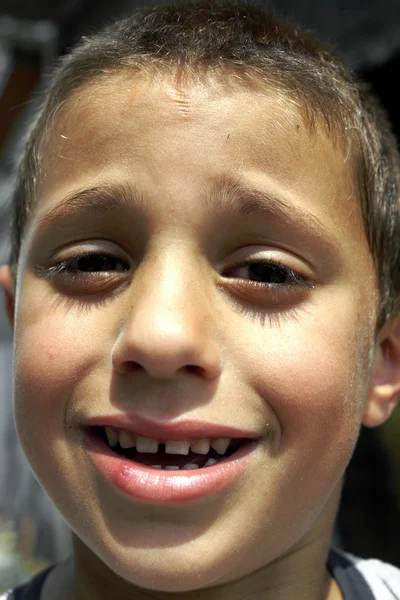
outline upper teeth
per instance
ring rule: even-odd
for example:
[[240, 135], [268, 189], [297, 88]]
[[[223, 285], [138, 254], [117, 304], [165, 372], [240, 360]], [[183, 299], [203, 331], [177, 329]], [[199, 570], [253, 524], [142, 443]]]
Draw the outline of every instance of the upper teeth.
[[[127, 449], [135, 446], [135, 437], [130, 433], [128, 431], [122, 430], [119, 433], [119, 437], [117, 432], [111, 430], [112, 434], [111, 439], [115, 440], [114, 446], [119, 441], [121, 448]], [[107, 437], [110, 435], [108, 434], [106, 429]], [[109, 438], [110, 445], [112, 445]], [[107, 428], [108, 430], [111, 428]]]
[[[188, 455], [189, 451], [204, 455], [208, 453], [211, 446], [218, 454], [223, 455], [226, 451], [231, 442], [231, 438], [220, 438], [215, 440], [203, 439], [194, 442], [173, 440], [164, 442], [166, 454], [171, 454]], [[105, 427], [105, 431], [109, 445], [113, 448], [119, 442], [121, 448], [126, 449], [136, 447], [137, 452], [150, 453], [157, 453], [160, 442], [155, 439], [139, 436], [135, 436], [128, 431], [111, 427]]]

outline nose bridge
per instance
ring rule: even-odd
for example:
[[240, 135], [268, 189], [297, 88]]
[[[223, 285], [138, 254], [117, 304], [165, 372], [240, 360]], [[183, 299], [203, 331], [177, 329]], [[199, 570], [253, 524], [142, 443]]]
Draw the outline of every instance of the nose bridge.
[[[188, 334], [190, 328], [195, 326], [201, 311], [206, 311], [206, 306], [198, 305], [196, 311], [191, 310], [193, 306], [193, 299], [200, 290], [194, 276], [194, 267], [183, 253], [172, 249], [159, 257], [153, 257], [143, 268], [136, 282], [136, 288], [133, 292], [134, 301], [130, 327], [138, 334], [140, 323], [147, 323], [148, 329], [148, 334], [166, 336], [170, 337]], [[150, 330], [150, 324], [154, 325]]]
[[209, 296], [206, 292], [207, 284], [200, 259], [172, 245], [169, 249], [154, 253], [143, 262], [132, 282], [129, 310], [125, 316], [123, 326], [113, 352], [114, 366], [121, 372], [144, 370], [153, 377], [168, 378], [175, 376], [177, 372], [182, 370], [196, 373], [208, 378], [216, 377], [220, 367], [220, 358], [217, 344], [214, 338], [210, 320], [211, 310], [209, 303]]

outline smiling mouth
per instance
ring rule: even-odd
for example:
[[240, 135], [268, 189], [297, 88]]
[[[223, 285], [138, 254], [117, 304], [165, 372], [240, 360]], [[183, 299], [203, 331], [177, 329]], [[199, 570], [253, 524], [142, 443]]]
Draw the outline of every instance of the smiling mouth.
[[90, 428], [93, 434], [104, 442], [113, 453], [130, 461], [158, 470], [180, 470], [203, 469], [214, 465], [233, 456], [241, 447], [255, 441], [248, 439], [230, 439], [226, 438], [212, 439], [205, 438], [192, 441], [169, 441], [161, 442], [155, 439], [135, 436], [128, 432], [112, 427], [95, 426]]

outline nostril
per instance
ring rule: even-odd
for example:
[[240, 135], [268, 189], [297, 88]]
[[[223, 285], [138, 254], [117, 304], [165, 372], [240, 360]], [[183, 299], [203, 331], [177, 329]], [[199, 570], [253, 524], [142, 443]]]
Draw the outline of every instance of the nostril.
[[121, 373], [125, 373], [126, 374], [138, 372], [138, 371], [143, 370], [143, 367], [137, 362], [131, 361], [127, 361], [121, 364], [120, 364], [118, 369]]
[[204, 376], [204, 370], [203, 368], [196, 365], [187, 365], [186, 368], [187, 371], [196, 375], [200, 376]]

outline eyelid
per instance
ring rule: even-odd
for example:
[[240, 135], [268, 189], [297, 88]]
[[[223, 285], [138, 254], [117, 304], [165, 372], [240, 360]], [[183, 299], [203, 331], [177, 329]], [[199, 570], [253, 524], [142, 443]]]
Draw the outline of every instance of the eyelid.
[[[315, 283], [310, 278], [306, 277], [290, 267], [282, 263], [275, 260], [269, 260], [261, 259], [259, 260], [251, 260], [243, 262], [233, 267], [226, 273], [223, 275], [228, 279], [232, 279], [237, 281], [241, 281], [243, 285], [251, 286], [255, 288], [271, 289], [274, 288], [302, 288], [315, 289]], [[233, 273], [238, 270], [256, 264], [278, 268], [292, 280], [288, 282], [276, 282], [260, 281], [245, 277], [239, 275], [235, 277]]]
[[47, 261], [49, 265], [50, 265], [81, 256], [91, 254], [112, 256], [126, 262], [131, 262], [131, 258], [124, 250], [121, 246], [110, 240], [104, 239], [100, 239], [98, 240], [84, 240], [64, 245], [55, 249]]
[[[76, 263], [82, 259], [94, 257], [100, 257], [114, 259], [115, 261], [129, 267], [122, 271], [128, 271], [130, 265], [126, 262], [113, 254], [102, 252], [85, 252], [65, 259], [58, 262], [48, 269], [48, 274], [52, 275], [60, 273], [74, 272], [76, 276], [80, 276], [83, 277], [92, 274], [92, 276], [98, 273], [105, 273], [110, 272], [106, 269], [103, 271], [88, 271], [80, 270], [77, 268], [73, 268], [73, 263]], [[119, 271], [118, 269], [114, 269], [111, 271]]]
[[[40, 278], [50, 280], [54, 278], [54, 282], [59, 282], [64, 281], [65, 285], [75, 282], [83, 284], [85, 280], [94, 284], [96, 279], [99, 283], [107, 279], [110, 281], [116, 278], [120, 280], [122, 276], [130, 271], [132, 267], [132, 259], [119, 245], [109, 240], [100, 239], [96, 240], [85, 240], [62, 246], [53, 252], [51, 256], [33, 267], [33, 269]], [[112, 258], [124, 264], [126, 268], [122, 269], [90, 271], [81, 271], [73, 267], [73, 263], [83, 257], [88, 256], [98, 256], [98, 255]]]
[[[131, 280], [131, 264], [129, 260], [120, 258], [114, 253], [97, 250], [92, 250], [88, 252], [74, 252], [74, 254], [59, 260], [54, 260], [52, 264], [48, 266], [40, 266], [35, 269], [37, 276], [42, 279], [48, 281], [52, 288], [66, 297], [86, 298], [102, 298], [106, 297], [111, 299], [115, 294], [124, 290]], [[102, 270], [101, 263], [98, 270], [80, 270], [74, 262], [89, 256], [97, 256], [110, 258], [123, 265], [123, 268], [110, 268]]]
[[317, 274], [308, 261], [303, 260], [291, 252], [276, 247], [260, 246], [255, 245], [243, 247], [232, 253], [225, 265], [222, 266], [223, 270], [236, 268], [253, 263], [273, 263], [295, 272], [305, 279], [315, 282], [317, 282]]

